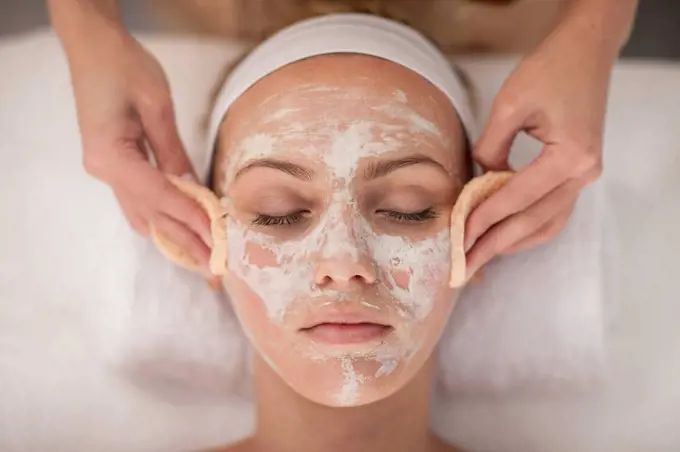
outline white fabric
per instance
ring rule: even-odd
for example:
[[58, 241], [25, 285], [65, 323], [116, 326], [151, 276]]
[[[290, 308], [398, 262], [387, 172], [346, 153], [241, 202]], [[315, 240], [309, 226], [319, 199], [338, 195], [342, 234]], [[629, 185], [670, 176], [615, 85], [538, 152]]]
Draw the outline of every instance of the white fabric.
[[[49, 33], [0, 41], [0, 205], [3, 211], [0, 240], [0, 450], [14, 452], [53, 450], [141, 451], [198, 449], [244, 436], [252, 426], [251, 406], [242, 400], [239, 384], [247, 363], [239, 347], [206, 355], [206, 361], [223, 356], [225, 376], [235, 396], [219, 399], [219, 406], [169, 405], [130, 385], [109, 367], [129, 339], [154, 336], [187, 348], [187, 325], [177, 325], [183, 304], [170, 293], [148, 300], [135, 298], [135, 268], [150, 250], [131, 238], [108, 190], [82, 173], [79, 144], [66, 67], [57, 40]], [[678, 81], [680, 69], [677, 65], [627, 64], [620, 67], [613, 80], [606, 143], [607, 160], [603, 196], [612, 208], [606, 231], [618, 233], [606, 241], [605, 301], [612, 305], [612, 295], [621, 295], [616, 306], [620, 315], [607, 333], [613, 355], [612, 381], [603, 388], [567, 397], [503, 394], [467, 397], [439, 394], [433, 423], [445, 437], [473, 451], [630, 451], [675, 452], [680, 445], [677, 423], [680, 418], [680, 344], [678, 291], [673, 278], [680, 246], [677, 236], [680, 153]], [[165, 66], [176, 98], [180, 134], [194, 152], [205, 150], [197, 121], [217, 72], [240, 51], [221, 42], [150, 37], [144, 40]], [[498, 59], [475, 59], [460, 62], [481, 89], [484, 111], [515, 61]], [[154, 330], [135, 333], [128, 321], [143, 302], [171, 318], [167, 323], [142, 322]], [[196, 341], [242, 340], [229, 323], [223, 330], [215, 325]], [[493, 353], [487, 352], [480, 369], [491, 369]], [[525, 319], [523, 327], [530, 331], [539, 321], [534, 317]], [[509, 316], [515, 301], [506, 300]]]
[[[351, 53], [369, 55], [397, 63], [417, 73], [437, 87], [448, 96], [458, 112], [467, 134], [473, 142], [476, 138], [477, 132], [467, 93], [461, 82], [450, 68], [450, 64], [431, 42], [414, 30], [397, 22], [366, 14], [337, 14], [314, 18], [302, 21], [279, 32], [251, 52], [232, 73], [219, 93], [209, 123], [208, 145], [210, 154], [220, 125], [225, 114], [234, 101], [259, 80], [284, 66], [310, 57], [336, 53]], [[209, 158], [197, 161], [198, 174], [206, 176], [210, 162]]]
[[510, 389], [537, 389], [539, 384], [546, 389], [555, 386], [595, 383], [603, 377], [607, 365], [604, 338], [605, 321], [603, 313], [602, 232], [605, 207], [602, 182], [584, 191], [566, 228], [554, 242], [535, 250], [500, 259], [484, 269], [482, 283], [471, 285], [466, 289], [449, 322], [447, 331], [440, 342], [440, 378], [449, 391], [460, 392], [500, 391]]

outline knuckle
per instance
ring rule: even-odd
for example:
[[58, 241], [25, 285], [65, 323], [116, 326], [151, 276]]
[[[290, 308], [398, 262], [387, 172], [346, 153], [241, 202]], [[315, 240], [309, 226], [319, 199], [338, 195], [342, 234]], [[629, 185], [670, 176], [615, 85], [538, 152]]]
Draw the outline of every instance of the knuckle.
[[525, 213], [510, 224], [508, 230], [508, 239], [511, 243], [516, 243], [520, 240], [529, 236], [531, 232], [537, 230], [536, 225], [540, 224], [541, 217], [537, 214], [533, 213]]
[[108, 166], [104, 157], [101, 152], [95, 151], [94, 152], [92, 149], [84, 151], [82, 159], [82, 164], [86, 172], [90, 175], [96, 178], [102, 178], [105, 173]]
[[515, 117], [519, 110], [517, 103], [513, 100], [506, 97], [501, 97], [494, 103], [493, 110], [493, 115], [497, 120], [502, 121], [508, 121]]
[[532, 226], [537, 222], [534, 216], [528, 216], [528, 215], [520, 220], [513, 222], [508, 232], [508, 237], [510, 242], [516, 242], [521, 239], [528, 236], [529, 231], [533, 230]]
[[144, 218], [136, 214], [131, 213], [121, 201], [119, 200], [121, 207], [124, 212], [124, 215], [128, 223], [133, 230], [139, 235], [143, 237], [148, 237], [150, 233], [148, 224]]
[[166, 100], [158, 103], [154, 111], [155, 115], [160, 122], [164, 124], [169, 124], [173, 122], [174, 118], [174, 111], [173, 106], [171, 102]]
[[573, 174], [580, 175], [591, 172], [601, 172], [602, 164], [602, 148], [596, 139], [583, 139], [575, 140], [568, 144], [568, 149], [571, 151], [565, 154], [578, 157], [572, 158], [571, 167]]
[[164, 121], [172, 119], [174, 112], [172, 102], [164, 92], [156, 89], [145, 94], [140, 97], [139, 104], [141, 108], [145, 113], [154, 117], [159, 120]]
[[583, 173], [592, 171], [597, 169], [601, 167], [601, 152], [599, 148], [586, 148], [581, 155], [579, 162], [578, 169]]
[[477, 163], [483, 167], [487, 167], [491, 165], [492, 159], [488, 153], [481, 149], [475, 148], [472, 152], [472, 159]]
[[480, 148], [476, 147], [472, 152], [472, 159], [483, 167], [492, 167], [496, 160], [496, 156], [493, 149], [488, 148]]

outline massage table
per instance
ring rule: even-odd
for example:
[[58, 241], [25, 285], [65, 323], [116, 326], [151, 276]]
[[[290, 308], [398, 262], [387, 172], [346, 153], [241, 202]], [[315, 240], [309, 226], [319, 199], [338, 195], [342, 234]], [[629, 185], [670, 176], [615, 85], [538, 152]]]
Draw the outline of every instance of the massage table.
[[[117, 212], [116, 203], [106, 187], [83, 174], [79, 139], [66, 62], [56, 36], [48, 30], [0, 39], [0, 334], [0, 452], [84, 451], [115, 452], [196, 450], [239, 439], [251, 430], [254, 412], [246, 390], [235, 387], [233, 397], [214, 403], [184, 403], [161, 399], [119, 377], [105, 362], [114, 334], [104, 334], [116, 309], [106, 295], [116, 289], [113, 274], [125, 261], [109, 262], [103, 250], [114, 245], [96, 240], [115, 226], [101, 212]], [[677, 452], [680, 448], [680, 273], [680, 63], [622, 61], [614, 71], [605, 136], [604, 183], [607, 210], [604, 284], [608, 317], [607, 335], [611, 364], [607, 382], [596, 390], [538, 394], [517, 392], [437, 397], [433, 409], [433, 428], [468, 451], [491, 452]], [[199, 119], [218, 72], [241, 51], [236, 43], [153, 34], [139, 36], [166, 69], [173, 90], [181, 136], [186, 143], [201, 143]], [[483, 112], [488, 112], [494, 94], [517, 61], [515, 57], [468, 57], [458, 61], [479, 86]], [[524, 137], [515, 146], [538, 146]]]

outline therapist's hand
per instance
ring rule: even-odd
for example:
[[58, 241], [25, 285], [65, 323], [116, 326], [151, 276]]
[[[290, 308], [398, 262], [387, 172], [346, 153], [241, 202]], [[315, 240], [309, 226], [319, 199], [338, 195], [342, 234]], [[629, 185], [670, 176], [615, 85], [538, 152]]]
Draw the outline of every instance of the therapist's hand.
[[164, 173], [191, 178], [194, 173], [177, 131], [168, 81], [160, 64], [126, 30], [106, 28], [87, 38], [92, 41], [80, 44], [77, 54], [69, 58], [84, 152], [84, 166], [89, 173], [111, 187], [129, 223], [140, 234], [147, 236], [152, 226], [188, 252], [198, 261], [208, 265], [210, 240], [209, 219], [198, 205], [168, 182]]
[[512, 253], [542, 244], [556, 237], [569, 219], [580, 190], [601, 176], [603, 128], [610, 75], [618, 54], [600, 46], [597, 38], [588, 30], [566, 27], [555, 31], [514, 70], [501, 89], [494, 102], [489, 120], [474, 151], [474, 159], [486, 170], [509, 170], [508, 157], [511, 146], [517, 134], [523, 131], [543, 143], [542, 152], [533, 162], [519, 172], [500, 190], [479, 206], [471, 215], [466, 226], [466, 248], [468, 252], [468, 274], [472, 275], [495, 256]]

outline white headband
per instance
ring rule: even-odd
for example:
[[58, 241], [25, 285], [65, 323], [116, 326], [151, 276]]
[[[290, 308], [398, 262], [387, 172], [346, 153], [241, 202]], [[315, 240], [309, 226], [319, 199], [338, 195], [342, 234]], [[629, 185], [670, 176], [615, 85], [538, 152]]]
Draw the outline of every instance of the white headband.
[[[447, 95], [460, 117], [468, 139], [473, 143], [477, 137], [474, 118], [467, 91], [443, 54], [424, 36], [407, 26], [394, 21], [366, 14], [336, 14], [305, 20], [289, 27], [274, 35], [250, 53], [227, 78], [219, 93], [210, 117], [207, 156], [212, 155], [220, 126], [228, 109], [241, 95], [262, 78], [289, 64], [314, 56], [336, 53], [350, 53], [374, 56], [402, 65], [423, 77]], [[210, 163], [209, 157], [197, 171], [199, 175], [207, 175]]]

